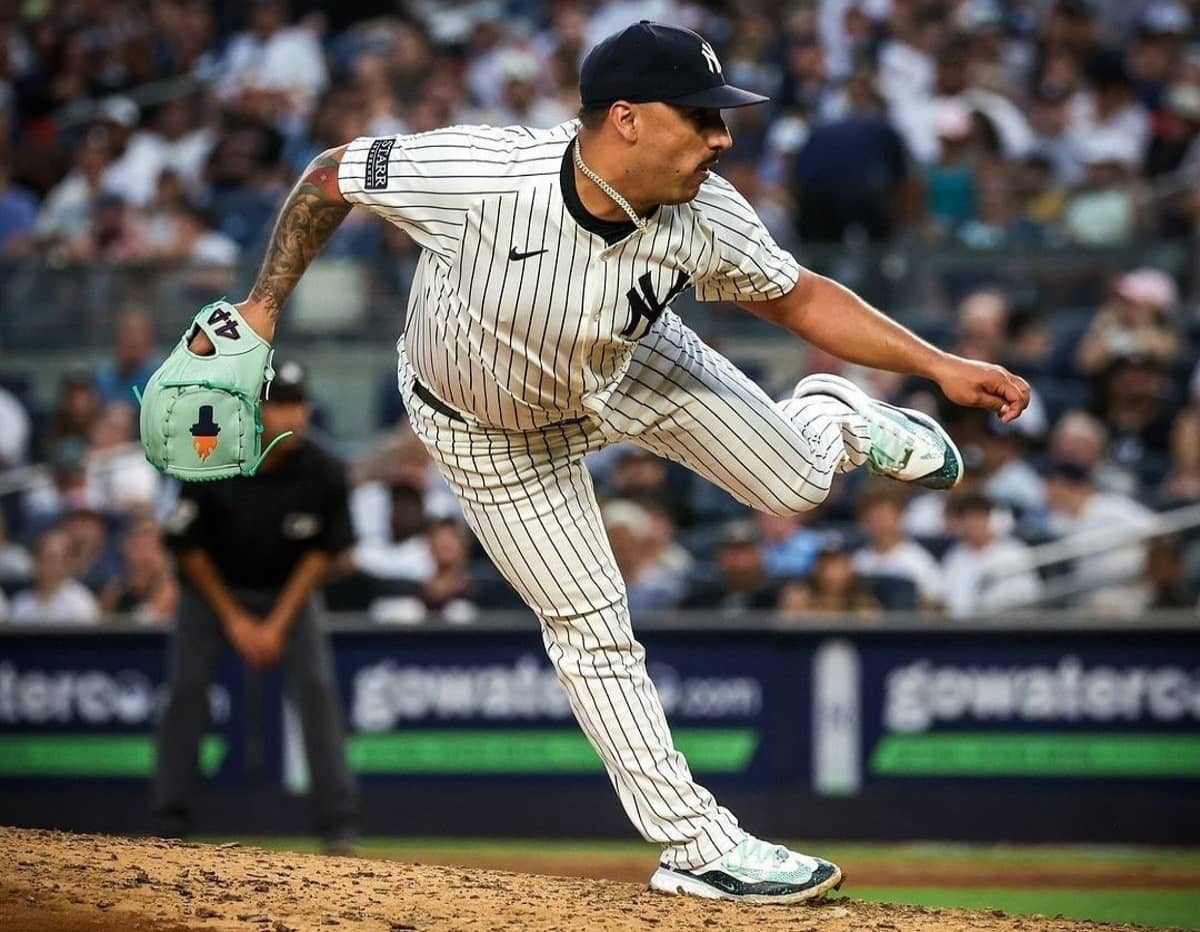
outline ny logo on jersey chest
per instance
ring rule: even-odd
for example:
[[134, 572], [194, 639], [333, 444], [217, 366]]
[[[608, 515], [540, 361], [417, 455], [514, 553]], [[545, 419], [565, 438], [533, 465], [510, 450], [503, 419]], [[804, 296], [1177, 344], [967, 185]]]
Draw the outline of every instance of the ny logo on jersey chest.
[[626, 294], [630, 309], [630, 318], [628, 324], [619, 334], [626, 339], [636, 340], [645, 335], [658, 319], [662, 312], [687, 286], [689, 278], [686, 272], [680, 270], [671, 288], [665, 297], [660, 301], [653, 291], [651, 272], [644, 273], [639, 279], [641, 294], [633, 287]]

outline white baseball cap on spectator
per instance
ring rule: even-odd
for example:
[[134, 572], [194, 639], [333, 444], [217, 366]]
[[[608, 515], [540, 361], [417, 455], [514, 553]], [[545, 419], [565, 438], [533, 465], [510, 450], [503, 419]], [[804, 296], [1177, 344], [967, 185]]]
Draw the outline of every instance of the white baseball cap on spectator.
[[1165, 109], [1172, 114], [1180, 118], [1193, 122], [1200, 122], [1200, 85], [1188, 83], [1178, 83], [1169, 87], [1164, 98]]
[[536, 82], [542, 70], [537, 59], [531, 54], [522, 50], [513, 48], [506, 50], [499, 55], [496, 65], [496, 70], [503, 81], [517, 81]]
[[131, 128], [139, 124], [140, 112], [138, 105], [128, 97], [120, 95], [114, 95], [105, 98], [99, 102], [96, 113], [97, 122], [110, 122], [125, 128]]
[[963, 92], [961, 99], [974, 112], [979, 114], [990, 122], [998, 135], [1005, 159], [1020, 159], [1028, 155], [1035, 145], [1036, 137], [1025, 112], [1005, 96], [984, 90], [973, 88]]
[[639, 536], [647, 534], [651, 529], [651, 518], [645, 509], [636, 503], [628, 500], [617, 499], [606, 503], [601, 507], [602, 519], [607, 530], [622, 527]]
[[1114, 289], [1119, 296], [1131, 302], [1153, 308], [1164, 314], [1173, 312], [1178, 302], [1178, 289], [1172, 277], [1159, 269], [1143, 267], [1122, 275], [1115, 283]]
[[994, 0], [970, 0], [959, 8], [955, 16], [956, 24], [964, 31], [970, 33], [976, 33], [991, 31], [1003, 31], [1005, 23], [1003, 13]]
[[874, 21], [879, 22], [887, 21], [891, 14], [892, 0], [852, 0], [846, 4], [846, 10], [856, 9], [861, 11]]

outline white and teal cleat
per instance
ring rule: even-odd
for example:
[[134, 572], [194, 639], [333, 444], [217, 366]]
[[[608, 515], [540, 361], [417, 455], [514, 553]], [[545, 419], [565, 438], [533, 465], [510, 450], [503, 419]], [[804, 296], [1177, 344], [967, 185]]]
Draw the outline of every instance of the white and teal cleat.
[[931, 489], [943, 490], [955, 487], [963, 475], [962, 456], [947, 432], [931, 417], [921, 412], [873, 399], [850, 381], [830, 374], [815, 374], [800, 380], [793, 393], [793, 397], [800, 398], [816, 395], [828, 395], [841, 401], [866, 420], [870, 432], [871, 446], [867, 466], [875, 473]]
[[748, 836], [733, 849], [714, 861], [694, 869], [674, 868], [662, 863], [650, 879], [650, 889], [665, 893], [764, 904], [785, 904], [819, 900], [842, 885], [843, 875], [837, 865], [822, 859], [793, 852], [782, 846], [770, 844]]

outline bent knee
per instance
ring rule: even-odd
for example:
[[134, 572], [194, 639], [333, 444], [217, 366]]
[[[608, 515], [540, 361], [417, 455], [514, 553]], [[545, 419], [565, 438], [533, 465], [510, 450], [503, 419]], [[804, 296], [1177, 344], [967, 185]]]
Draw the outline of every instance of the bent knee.
[[790, 516], [802, 514], [813, 510], [825, 502], [830, 493], [831, 485], [818, 486], [804, 479], [802, 486], [789, 488], [780, 494], [772, 496], [758, 504], [757, 509], [776, 516]]

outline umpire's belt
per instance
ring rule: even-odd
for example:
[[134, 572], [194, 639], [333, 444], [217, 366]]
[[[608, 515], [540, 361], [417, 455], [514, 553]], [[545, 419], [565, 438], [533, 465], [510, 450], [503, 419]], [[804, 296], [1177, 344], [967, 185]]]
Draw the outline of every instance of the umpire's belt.
[[436, 411], [456, 421], [466, 423], [465, 418], [458, 412], [443, 402], [418, 380], [414, 378], [413, 383], [413, 391], [416, 396]]

